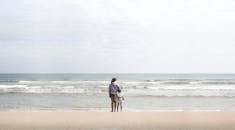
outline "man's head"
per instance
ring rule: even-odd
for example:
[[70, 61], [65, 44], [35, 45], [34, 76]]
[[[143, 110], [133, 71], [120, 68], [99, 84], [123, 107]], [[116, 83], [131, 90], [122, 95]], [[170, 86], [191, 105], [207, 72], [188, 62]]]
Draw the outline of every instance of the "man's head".
[[112, 78], [111, 83], [113, 83], [118, 80], [116, 78]]

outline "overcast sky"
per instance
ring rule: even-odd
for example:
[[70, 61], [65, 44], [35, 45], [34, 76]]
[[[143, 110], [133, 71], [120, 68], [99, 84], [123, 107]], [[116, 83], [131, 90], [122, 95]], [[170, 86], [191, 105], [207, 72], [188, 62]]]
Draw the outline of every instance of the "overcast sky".
[[0, 73], [20, 73], [18, 72], [28, 73], [38, 72], [45, 73], [118, 73], [235, 73], [235, 0], [0, 0]]

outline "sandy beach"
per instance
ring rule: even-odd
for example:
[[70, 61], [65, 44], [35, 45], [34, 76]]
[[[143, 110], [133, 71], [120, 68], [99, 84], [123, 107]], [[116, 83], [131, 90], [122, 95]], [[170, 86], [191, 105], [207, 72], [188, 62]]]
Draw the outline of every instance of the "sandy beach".
[[121, 113], [99, 112], [0, 112], [0, 130], [76, 130], [115, 130], [137, 130], [135, 129], [144, 130], [149, 130], [164, 129], [171, 130], [235, 130], [235, 112], [225, 111], [223, 112], [125, 112]]

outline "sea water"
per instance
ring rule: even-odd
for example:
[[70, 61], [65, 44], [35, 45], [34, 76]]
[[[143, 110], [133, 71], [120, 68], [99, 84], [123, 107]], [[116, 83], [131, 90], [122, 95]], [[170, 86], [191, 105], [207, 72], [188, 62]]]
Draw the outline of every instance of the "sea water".
[[110, 111], [110, 99], [108, 93], [108, 86], [112, 77], [116, 77], [118, 79], [118, 83], [123, 89], [125, 99], [123, 103], [124, 111], [203, 111], [212, 111], [235, 110], [235, 74], [0, 74], [0, 111]]

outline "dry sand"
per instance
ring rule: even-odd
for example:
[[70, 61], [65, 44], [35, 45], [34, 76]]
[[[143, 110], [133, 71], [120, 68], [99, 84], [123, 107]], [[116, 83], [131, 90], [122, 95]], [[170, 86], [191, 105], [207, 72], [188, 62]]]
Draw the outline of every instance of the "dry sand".
[[99, 112], [0, 112], [0, 130], [235, 130], [235, 112], [229, 111], [225, 111], [223, 112], [125, 112], [121, 113]]

